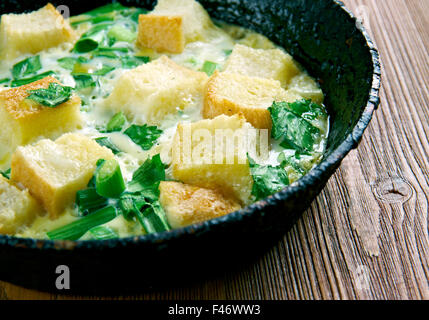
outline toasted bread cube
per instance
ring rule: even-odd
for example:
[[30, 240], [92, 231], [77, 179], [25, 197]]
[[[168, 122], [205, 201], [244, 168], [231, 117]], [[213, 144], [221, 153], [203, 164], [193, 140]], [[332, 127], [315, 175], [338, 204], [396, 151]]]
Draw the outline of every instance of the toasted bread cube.
[[16, 233], [18, 229], [31, 223], [36, 216], [42, 213], [41, 207], [33, 197], [29, 193], [27, 190], [20, 190], [7, 179], [1, 176], [0, 177], [0, 234], [7, 234], [12, 235]]
[[139, 46], [154, 49], [160, 52], [181, 53], [187, 43], [205, 39], [207, 30], [214, 26], [208, 14], [202, 6], [196, 0], [158, 0], [158, 4], [151, 13], [139, 16], [139, 26], [137, 44]]
[[296, 94], [288, 92], [282, 88], [279, 81], [275, 80], [245, 76], [237, 74], [221, 72], [222, 73], [215, 72], [207, 83], [204, 100], [203, 117], [207, 119], [211, 119], [221, 114], [231, 115], [238, 114], [243, 114], [247, 121], [252, 124], [255, 128], [271, 130], [272, 125], [271, 118], [268, 108], [275, 101], [281, 101], [292, 102], [301, 98]]
[[172, 228], [181, 228], [196, 223], [216, 218], [241, 209], [241, 206], [236, 202], [227, 198], [221, 193], [215, 190], [208, 189], [184, 184], [177, 182], [165, 181], [160, 183], [159, 189], [160, 191], [160, 202], [166, 214], [168, 222]]
[[200, 187], [219, 190], [226, 195], [242, 203], [248, 203], [253, 183], [247, 158], [247, 147], [252, 145], [251, 126], [242, 116], [236, 115], [231, 117], [222, 115], [211, 120], [203, 120], [193, 123], [179, 123], [172, 144], [172, 174], [175, 179], [188, 184]]
[[157, 125], [163, 120], [166, 115], [177, 112], [179, 108], [183, 110], [189, 105], [202, 99], [205, 84], [208, 78], [206, 74], [202, 72], [197, 72], [178, 65], [164, 55], [158, 59], [149, 63], [140, 66], [123, 74], [117, 82], [111, 95], [106, 99], [105, 104], [107, 107], [116, 111], [124, 111], [129, 117], [134, 117], [137, 122], [147, 123]]
[[305, 73], [301, 73], [294, 77], [291, 81], [288, 87], [289, 91], [301, 96], [306, 99], [309, 99], [318, 104], [322, 104], [324, 100], [324, 95], [321, 89], [314, 79]]
[[292, 57], [279, 49], [271, 49], [267, 50], [261, 49], [254, 49], [244, 45], [236, 44], [225, 65], [224, 72], [240, 74], [251, 77], [257, 77], [271, 79], [280, 81], [282, 86], [285, 88], [292, 78], [300, 72]]
[[18, 148], [12, 157], [11, 176], [11, 180], [20, 183], [27, 188], [34, 197], [41, 202], [50, 215], [51, 220], [57, 218], [65, 209], [69, 205], [73, 203], [77, 191], [85, 188], [92, 177], [95, 169], [97, 160], [102, 159], [109, 159], [114, 158], [111, 150], [101, 146], [91, 139], [82, 135], [69, 133], [62, 136], [55, 141], [45, 139], [38, 142], [34, 145], [29, 145]]
[[0, 94], [0, 121], [3, 127], [0, 133], [0, 162], [7, 165], [11, 154], [18, 146], [27, 144], [33, 142], [39, 137], [50, 138], [56, 138], [66, 132], [74, 130], [80, 127], [82, 122], [80, 112], [81, 100], [77, 95], [73, 95], [70, 100], [54, 108], [46, 107], [42, 106], [31, 100], [26, 99], [29, 95], [28, 91], [43, 88], [48, 88], [49, 84], [53, 82], [58, 82], [55, 78], [47, 77], [38, 81], [22, 86], [1, 91]]
[[242, 38], [238, 40], [238, 43], [255, 49], [274, 49], [276, 48], [275, 44], [266, 37], [263, 35], [253, 32], [246, 32], [246, 35]]
[[57, 11], [53, 5], [49, 3], [45, 7], [33, 12], [25, 14], [5, 14], [1, 16], [0, 35], [0, 58], [10, 60], [27, 53], [34, 54], [48, 48], [55, 47], [65, 42], [69, 42], [75, 39], [76, 35], [68, 22], [64, 20], [61, 14]]

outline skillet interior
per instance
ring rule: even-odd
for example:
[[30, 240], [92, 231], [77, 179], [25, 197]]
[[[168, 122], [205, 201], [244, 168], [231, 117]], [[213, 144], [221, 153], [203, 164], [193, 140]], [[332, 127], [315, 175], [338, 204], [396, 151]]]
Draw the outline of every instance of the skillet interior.
[[[115, 292], [138, 289], [150, 285], [168, 284], [199, 275], [205, 276], [211, 270], [234, 265], [245, 257], [254, 257], [257, 250], [265, 248], [288, 230], [321, 190], [347, 153], [357, 145], [379, 102], [380, 70], [377, 53], [365, 31], [356, 27], [356, 21], [338, 2], [331, 0], [273, 0], [269, 1], [253, 0], [240, 1], [232, 0], [201, 0], [202, 4], [214, 18], [243, 26], [264, 34], [290, 52], [311, 74], [319, 79], [326, 96], [325, 101], [332, 119], [327, 151], [322, 163], [294, 185], [279, 193], [238, 212], [204, 223], [162, 234], [116, 240], [79, 242], [34, 240], [0, 236], [0, 279], [44, 290], [55, 290], [55, 267], [63, 263], [69, 266], [73, 277], [72, 290], [79, 292]], [[32, 11], [46, 4], [46, 0], [28, 1], [7, 0], [0, 3], [0, 13]], [[110, 1], [92, 1], [64, 0], [51, 2], [55, 5], [68, 5], [73, 16], [102, 5]], [[127, 1], [119, 1], [125, 5], [135, 5], [151, 8], [155, 1]]]

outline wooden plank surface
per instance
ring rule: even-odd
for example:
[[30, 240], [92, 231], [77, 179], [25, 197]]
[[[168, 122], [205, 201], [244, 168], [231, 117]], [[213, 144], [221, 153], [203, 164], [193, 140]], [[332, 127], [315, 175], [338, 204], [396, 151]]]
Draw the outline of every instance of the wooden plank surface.
[[[429, 0], [345, 0], [346, 6], [363, 19], [379, 49], [383, 65], [383, 88], [381, 94], [381, 105], [369, 127], [358, 149], [349, 155], [323, 191], [291, 231], [256, 263], [243, 269], [218, 278], [191, 284], [187, 287], [151, 292], [138, 296], [117, 298], [160, 299], [429, 299], [429, 240], [428, 235], [429, 165], [428, 159], [429, 149], [429, 63], [427, 47], [429, 43], [429, 24], [426, 12], [429, 8]], [[37, 292], [0, 282], [0, 299], [62, 299], [70, 297]]]

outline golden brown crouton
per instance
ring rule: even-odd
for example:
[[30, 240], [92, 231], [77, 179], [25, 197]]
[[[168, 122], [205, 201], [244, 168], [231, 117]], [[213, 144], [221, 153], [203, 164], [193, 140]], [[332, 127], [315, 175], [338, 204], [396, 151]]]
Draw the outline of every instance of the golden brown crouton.
[[242, 207], [236, 202], [227, 198], [218, 191], [184, 184], [177, 182], [167, 182], [165, 181], [160, 183], [160, 202], [166, 214], [169, 224], [174, 228], [184, 227], [195, 223], [204, 221], [219, 217], [238, 210]]
[[203, 120], [188, 124], [180, 123], [173, 139], [172, 150], [172, 172], [174, 178], [185, 183], [205, 188], [216, 189], [244, 204], [248, 203], [253, 182], [247, 159], [247, 148], [252, 142], [253, 137], [250, 133], [253, 128], [245, 121], [244, 117], [236, 115], [230, 117], [222, 115], [210, 120]]
[[5, 14], [1, 16], [0, 35], [0, 56], [2, 59], [11, 60], [23, 54], [28, 53], [34, 54], [48, 48], [55, 47], [62, 43], [71, 41], [75, 39], [76, 35], [68, 22], [64, 20], [60, 13], [57, 11], [53, 5], [49, 3], [44, 7], [34, 12], [21, 14]]
[[114, 158], [111, 150], [101, 146], [91, 139], [78, 134], [66, 134], [54, 141], [46, 139], [38, 142], [34, 145], [28, 145], [24, 147], [19, 147], [12, 157], [11, 176], [11, 180], [20, 183], [27, 188], [34, 197], [41, 202], [50, 215], [52, 219], [57, 218], [65, 209], [69, 205], [73, 203], [77, 191], [85, 188], [93, 175], [96, 167], [97, 160], [102, 159], [109, 159]]
[[255, 128], [271, 130], [271, 117], [268, 109], [274, 101], [282, 101], [291, 102], [303, 98], [296, 94], [287, 91], [282, 88], [279, 81], [268, 79], [251, 77], [230, 73], [223, 73], [215, 72], [207, 83], [204, 100], [203, 117], [211, 119], [221, 114], [231, 115], [238, 114], [243, 114], [247, 121], [252, 124]]
[[206, 37], [206, 31], [213, 27], [210, 17], [202, 6], [196, 0], [159, 0], [157, 5], [151, 13], [139, 16], [139, 26], [137, 44], [141, 47], [151, 48], [161, 52], [165, 51], [173, 53], [182, 53], [186, 43], [202, 40]]
[[30, 143], [40, 137], [49, 138], [55, 138], [66, 132], [74, 130], [80, 126], [82, 122], [80, 112], [81, 100], [77, 95], [73, 95], [68, 101], [54, 108], [47, 107], [40, 105], [33, 101], [26, 99], [29, 95], [28, 91], [48, 87], [50, 83], [54, 82], [59, 83], [56, 79], [51, 77], [47, 77], [38, 81], [22, 86], [1, 91], [0, 94], [0, 120], [3, 126], [0, 135], [0, 162], [7, 164], [9, 156], [18, 146]]
[[105, 106], [116, 111], [124, 111], [129, 117], [134, 117], [137, 122], [153, 124], [157, 125], [163, 120], [166, 115], [178, 112], [178, 108], [183, 110], [189, 105], [197, 101], [201, 101], [205, 84], [208, 78], [206, 74], [202, 72], [197, 72], [180, 66], [165, 56], [163, 56], [158, 59], [146, 64], [140, 66], [123, 74], [117, 82], [111, 94], [105, 101]]
[[41, 207], [26, 190], [20, 190], [7, 179], [1, 176], [0, 177], [0, 234], [7, 234], [12, 235], [16, 233], [18, 229], [31, 223], [36, 216], [42, 212]]

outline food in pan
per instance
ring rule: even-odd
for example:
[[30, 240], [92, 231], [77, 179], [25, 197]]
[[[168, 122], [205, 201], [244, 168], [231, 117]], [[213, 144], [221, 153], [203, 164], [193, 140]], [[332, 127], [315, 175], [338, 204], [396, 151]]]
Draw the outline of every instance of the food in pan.
[[231, 213], [283, 189], [298, 180], [321, 161], [328, 135], [329, 117], [323, 104], [324, 96], [318, 84], [289, 54], [262, 35], [240, 27], [213, 20], [199, 3], [193, 0], [160, 0], [152, 12], [113, 3], [65, 20], [50, 3], [33, 13], [2, 15], [0, 30], [0, 119], [3, 125], [0, 136], [0, 233], [22, 237], [71, 240], [107, 239], [148, 234], [184, 227]]

